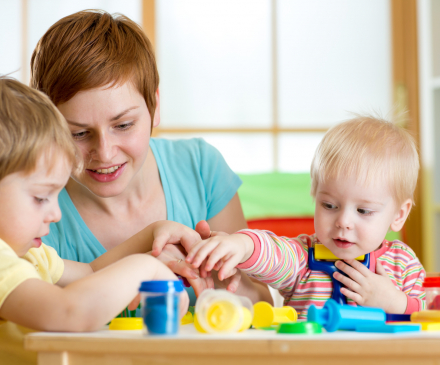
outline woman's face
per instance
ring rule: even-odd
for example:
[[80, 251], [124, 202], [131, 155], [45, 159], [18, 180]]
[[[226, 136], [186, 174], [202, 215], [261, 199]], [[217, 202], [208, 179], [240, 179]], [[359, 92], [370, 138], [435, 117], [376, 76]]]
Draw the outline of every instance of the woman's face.
[[[151, 118], [144, 98], [130, 83], [126, 83], [121, 86], [97, 88], [80, 92], [67, 102], [57, 106], [66, 119], [73, 137], [81, 151], [84, 159], [84, 167], [81, 172], [76, 173], [71, 177], [99, 197], [110, 197], [120, 195], [132, 181], [140, 177], [138, 173], [141, 169], [148, 155], [151, 123]], [[154, 128], [160, 123], [159, 108], [157, 106], [153, 123]], [[158, 93], [157, 96], [157, 105], [159, 106]]]

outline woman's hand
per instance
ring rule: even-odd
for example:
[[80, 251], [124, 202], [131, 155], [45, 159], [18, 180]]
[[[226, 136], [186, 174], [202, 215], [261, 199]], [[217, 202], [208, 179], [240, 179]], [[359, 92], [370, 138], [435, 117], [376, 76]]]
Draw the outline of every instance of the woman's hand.
[[185, 225], [171, 221], [157, 221], [151, 225], [153, 238], [152, 251], [152, 256], [158, 257], [167, 244], [180, 244], [188, 251], [196, 244], [201, 241], [200, 234]]
[[211, 276], [201, 277], [198, 269], [192, 268], [185, 260], [186, 257], [181, 246], [177, 245], [165, 245], [162, 251], [156, 258], [162, 262], [176, 274], [186, 278], [191, 286], [192, 286], [197, 297], [203, 290], [210, 288], [211, 289], [215, 288], [214, 287], [214, 282]]

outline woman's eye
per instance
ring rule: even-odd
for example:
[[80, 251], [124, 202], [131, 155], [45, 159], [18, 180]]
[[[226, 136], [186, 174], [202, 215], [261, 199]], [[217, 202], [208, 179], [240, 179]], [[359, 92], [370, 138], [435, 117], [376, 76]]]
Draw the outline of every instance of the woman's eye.
[[357, 210], [360, 214], [365, 215], [372, 215], [373, 213], [373, 211], [365, 209], [359, 208]]
[[116, 129], [121, 130], [126, 130], [133, 126], [134, 124], [134, 122], [129, 122], [131, 123], [126, 123], [120, 124], [116, 126]]
[[82, 131], [84, 132], [72, 133], [72, 135], [74, 139], [83, 139], [87, 134], [87, 132], [86, 131]]

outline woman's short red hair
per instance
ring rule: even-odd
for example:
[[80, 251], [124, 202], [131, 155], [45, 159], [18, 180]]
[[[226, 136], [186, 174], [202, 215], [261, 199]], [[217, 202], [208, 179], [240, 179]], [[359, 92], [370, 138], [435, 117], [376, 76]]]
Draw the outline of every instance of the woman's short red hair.
[[31, 77], [30, 86], [47, 94], [54, 104], [58, 105], [68, 101], [78, 92], [108, 85], [120, 85], [126, 82], [131, 82], [144, 97], [152, 120], [156, 107], [156, 92], [159, 82], [159, 77], [152, 45], [139, 25], [123, 15], [117, 14], [112, 15], [104, 11], [98, 10], [84, 10], [65, 17], [53, 24], [39, 41], [32, 55], [31, 62]]

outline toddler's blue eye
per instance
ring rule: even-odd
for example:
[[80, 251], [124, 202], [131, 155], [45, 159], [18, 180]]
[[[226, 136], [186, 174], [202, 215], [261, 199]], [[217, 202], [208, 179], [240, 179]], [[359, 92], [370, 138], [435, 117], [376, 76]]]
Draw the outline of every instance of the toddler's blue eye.
[[34, 197], [35, 201], [39, 204], [43, 203], [45, 199], [44, 198]]

